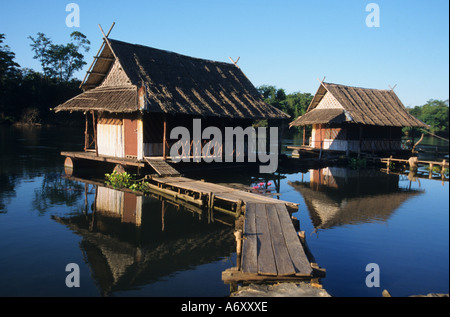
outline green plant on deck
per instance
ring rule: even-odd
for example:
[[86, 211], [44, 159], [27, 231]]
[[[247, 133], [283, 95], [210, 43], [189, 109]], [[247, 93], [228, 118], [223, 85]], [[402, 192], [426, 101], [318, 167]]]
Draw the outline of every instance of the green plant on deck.
[[110, 185], [115, 188], [126, 188], [130, 189], [134, 191], [145, 191], [147, 187], [143, 181], [136, 179], [136, 174], [130, 174], [126, 172], [120, 173], [113, 171], [110, 175], [108, 172], [105, 176], [106, 180], [106, 184]]
[[365, 168], [367, 165], [367, 160], [364, 158], [350, 158], [348, 164], [350, 168], [355, 169]]

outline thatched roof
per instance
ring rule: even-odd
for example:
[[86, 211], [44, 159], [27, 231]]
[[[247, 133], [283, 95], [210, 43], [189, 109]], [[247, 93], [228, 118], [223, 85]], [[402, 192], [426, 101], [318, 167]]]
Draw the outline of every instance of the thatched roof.
[[[136, 88], [131, 86], [132, 87], [106, 87], [89, 90], [69, 100], [55, 109], [56, 112], [65, 110], [72, 111], [85, 111], [92, 110], [97, 111], [120, 112], [133, 112], [138, 110], [137, 101], [137, 92]], [[107, 110], [104, 108], [107, 104]]]
[[[131, 44], [115, 40], [109, 39], [96, 61], [83, 84], [84, 93], [57, 107], [55, 111], [84, 111], [88, 109], [111, 112], [130, 112], [144, 110], [150, 112], [236, 118], [267, 119], [287, 119], [288, 115], [264, 102], [263, 98], [241, 70], [234, 64], [195, 58], [171, 52], [140, 45]], [[139, 89], [143, 86], [144, 92], [143, 104], [139, 104], [139, 98], [135, 98], [134, 106], [130, 99], [123, 100], [123, 86], [134, 89], [136, 97]], [[106, 81], [108, 86], [121, 87], [122, 91], [105, 90]], [[106, 99], [102, 98], [106, 92], [110, 97]], [[111, 76], [116, 76], [119, 80], [111, 80]]]
[[[384, 90], [353, 87], [322, 82], [305, 115], [299, 117], [289, 125], [292, 126], [297, 126], [326, 123], [342, 123], [346, 122], [367, 125], [401, 127], [428, 127], [424, 123], [412, 116], [408, 112], [393, 90]], [[320, 103], [325, 97], [333, 101]]]

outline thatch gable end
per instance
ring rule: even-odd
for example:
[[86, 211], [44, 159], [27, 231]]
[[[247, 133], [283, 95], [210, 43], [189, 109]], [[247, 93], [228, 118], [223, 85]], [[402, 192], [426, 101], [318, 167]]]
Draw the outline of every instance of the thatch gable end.
[[[117, 112], [137, 111], [144, 108], [136, 104], [134, 108], [128, 104], [122, 107], [115, 105], [113, 111], [109, 103], [103, 103], [99, 100], [88, 100], [85, 94], [95, 90], [99, 93], [103, 93], [106, 86], [115, 87], [133, 86], [136, 94], [139, 88], [144, 87], [143, 97], [145, 104], [145, 110], [152, 113], [182, 114], [206, 117], [219, 117], [249, 119], [285, 119], [290, 118], [287, 114], [267, 104], [257, 90], [239, 68], [233, 64], [195, 58], [171, 52], [109, 39], [83, 85], [85, 93], [79, 96], [76, 103], [71, 100], [57, 107], [55, 111], [84, 111], [88, 109], [102, 109], [102, 111]], [[112, 99], [116, 98], [116, 91], [110, 91]]]

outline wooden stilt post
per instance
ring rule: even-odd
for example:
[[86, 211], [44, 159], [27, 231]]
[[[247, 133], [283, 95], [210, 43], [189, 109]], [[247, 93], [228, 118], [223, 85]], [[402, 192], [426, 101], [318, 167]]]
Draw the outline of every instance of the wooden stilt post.
[[86, 112], [85, 114], [86, 121], [85, 126], [85, 143], [84, 150], [85, 152], [88, 148], [89, 146], [89, 142], [88, 125], [88, 116]]
[[94, 140], [96, 156], [98, 157], [98, 151], [97, 134], [97, 129], [96, 124], [95, 115], [94, 111], [91, 111], [93, 120], [93, 126], [94, 136]]
[[164, 115], [163, 132], [163, 158], [165, 161], [167, 156], [166, 149], [167, 151], [166, 146], [167, 140], [166, 142], [167, 124], [166, 115]]
[[306, 127], [304, 124], [303, 129], [303, 140], [302, 145], [305, 146], [306, 132]]
[[358, 155], [358, 159], [360, 158], [362, 149], [362, 139], [363, 129], [361, 125], [359, 128], [359, 144]]

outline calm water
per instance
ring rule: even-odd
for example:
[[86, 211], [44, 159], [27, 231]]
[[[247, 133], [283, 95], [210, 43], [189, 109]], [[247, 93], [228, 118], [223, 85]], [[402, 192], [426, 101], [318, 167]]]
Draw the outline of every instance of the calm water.
[[[229, 296], [229, 286], [222, 282], [221, 273], [236, 263], [232, 220], [220, 214], [210, 217], [154, 197], [139, 197], [77, 180], [63, 178], [63, 159], [58, 155], [61, 150], [80, 150], [83, 146], [83, 130], [76, 129], [0, 127], [0, 296]], [[332, 296], [381, 296], [382, 289], [388, 289], [394, 297], [434, 292], [449, 293], [449, 182], [423, 179], [410, 182], [406, 176], [387, 175], [375, 170], [355, 170], [332, 167], [319, 170], [293, 169], [266, 180], [281, 186], [273, 189], [281, 193], [281, 199], [299, 203], [299, 211], [294, 214], [300, 221], [301, 230], [305, 231], [307, 243], [318, 264], [327, 269], [327, 276], [322, 281], [324, 287]], [[221, 175], [208, 172], [201, 178], [222, 183], [238, 183], [250, 187], [262, 181], [257, 175], [240, 171], [232, 173], [228, 172]], [[79, 264], [80, 288], [66, 288], [66, 265], [70, 263]], [[368, 288], [365, 283], [368, 263], [376, 263], [380, 270], [380, 287]]]

